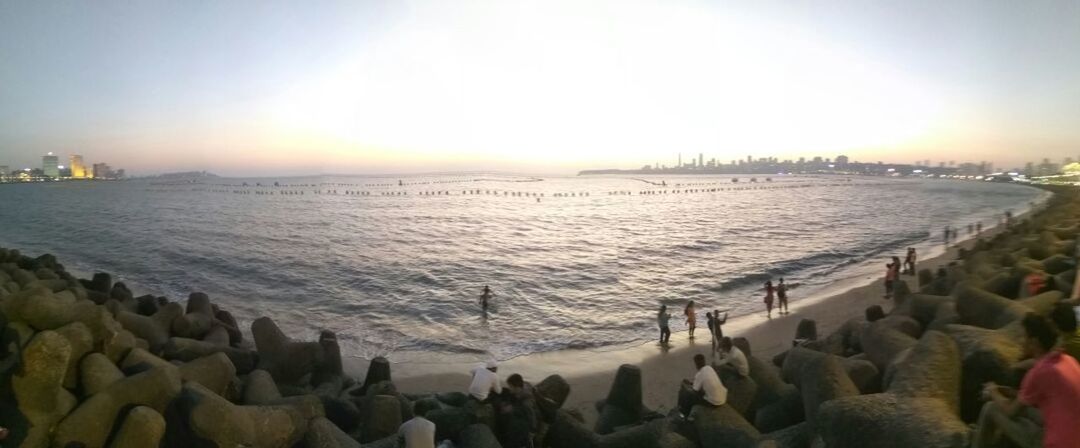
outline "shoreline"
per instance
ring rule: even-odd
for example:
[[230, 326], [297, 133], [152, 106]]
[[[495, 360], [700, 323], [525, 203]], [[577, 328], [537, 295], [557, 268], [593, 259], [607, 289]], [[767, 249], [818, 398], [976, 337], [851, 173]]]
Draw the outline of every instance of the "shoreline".
[[[693, 356], [698, 353], [708, 354], [711, 348], [711, 336], [704, 322], [704, 309], [700, 309], [698, 337], [691, 341], [686, 330], [672, 332], [671, 342], [667, 348], [654, 341], [608, 350], [584, 349], [566, 349], [522, 355], [499, 362], [499, 376], [504, 378], [516, 372], [532, 383], [554, 374], [560, 375], [570, 384], [571, 392], [563, 408], [581, 413], [588, 425], [594, 423], [599, 415], [594, 403], [606, 398], [618, 367], [623, 364], [637, 365], [642, 371], [643, 402], [649, 408], [664, 414], [675, 407], [676, 392], [682, 380], [693, 376]], [[789, 314], [768, 319], [759, 312], [730, 318], [723, 328], [724, 336], [747, 338], [754, 357], [767, 360], [791, 347], [791, 340], [801, 319], [815, 320], [819, 336], [829, 334], [852, 318], [862, 317], [867, 306], [879, 305], [889, 314], [894, 302], [883, 298], [883, 274], [845, 279], [846, 287], [827, 289], [809, 297], [791, 302]], [[469, 373], [479, 362], [471, 361], [391, 363], [395, 384], [403, 393], [424, 394], [467, 389], [471, 377]], [[984, 229], [981, 235], [960, 240], [941, 252], [918, 262], [915, 270], [928, 269], [934, 271], [955, 262], [960, 249], [970, 250], [982, 238], [990, 238], [1006, 229], [1003, 224]], [[345, 356], [343, 360], [346, 373], [363, 377], [370, 360]], [[1019, 222], [1044, 209], [1053, 194], [1048, 194], [1033, 206], [1013, 218]], [[913, 291], [917, 290], [917, 276], [901, 276], [902, 280], [914, 281]], [[681, 317], [673, 315], [677, 322]]]

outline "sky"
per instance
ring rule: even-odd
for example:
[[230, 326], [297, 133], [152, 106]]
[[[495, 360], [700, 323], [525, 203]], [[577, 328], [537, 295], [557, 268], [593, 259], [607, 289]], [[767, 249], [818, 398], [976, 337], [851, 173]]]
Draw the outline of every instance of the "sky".
[[487, 170], [535, 173], [571, 173], [588, 168], [637, 168], [646, 164], [675, 165], [678, 154], [727, 162], [748, 156], [789, 158], [844, 155], [863, 162], [991, 161], [998, 167], [1016, 167], [1029, 160], [1080, 158], [1080, 1], [835, 0], [710, 2], [661, 0], [425, 1], [40, 1], [0, 0], [0, 166], [38, 166], [43, 153], [82, 154], [87, 162], [107, 162], [136, 175], [201, 169], [228, 175], [277, 175]]

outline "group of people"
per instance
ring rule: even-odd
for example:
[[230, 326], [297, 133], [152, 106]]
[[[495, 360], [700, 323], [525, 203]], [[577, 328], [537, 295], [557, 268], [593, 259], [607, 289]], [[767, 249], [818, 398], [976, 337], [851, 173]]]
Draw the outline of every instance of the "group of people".
[[[534, 437], [539, 425], [539, 416], [531, 386], [525, 383], [521, 375], [513, 374], [506, 378], [505, 387], [499, 377], [497, 363], [492, 360], [483, 365], [478, 366], [471, 371], [471, 379], [468, 389], [467, 406], [484, 405], [491, 404], [495, 412], [493, 431], [502, 447], [511, 448], [531, 448], [535, 446]], [[435, 448], [436, 425], [425, 417], [428, 413], [441, 407], [431, 400], [418, 400], [414, 406], [414, 417], [401, 425], [398, 432], [399, 446], [406, 448]]]
[[778, 299], [778, 312], [781, 314], [789, 314], [788, 305], [787, 286], [784, 282], [784, 278], [780, 278], [778, 284], [774, 287], [771, 280], [767, 280], [764, 285], [765, 296], [764, 301], [767, 311], [767, 317], [771, 319], [771, 314], [773, 307], [774, 299]]
[[895, 256], [891, 257], [891, 262], [886, 264], [885, 285], [885, 292], [884, 299], [890, 299], [893, 297], [895, 285], [901, 275], [916, 275], [917, 253], [916, 248], [910, 247], [907, 250], [905, 259], [902, 263], [900, 258]]
[[[959, 230], [949, 225], [946, 225], [943, 231], [944, 243], [947, 247], [951, 243], [955, 243], [959, 236]], [[979, 222], [967, 224], [967, 235], [981, 235], [982, 229], [982, 224], [980, 220]]]
[[[728, 314], [725, 310], [721, 319], [719, 309], [706, 313], [707, 325], [711, 335], [713, 353], [717, 350], [719, 345], [719, 341], [723, 338], [722, 325], [727, 322]], [[671, 315], [667, 310], [667, 305], [662, 305], [657, 316], [657, 321], [660, 331], [660, 344], [668, 344], [671, 335], [670, 322]], [[695, 302], [691, 299], [684, 308], [685, 321], [688, 326], [689, 339], [695, 339], [696, 321], [697, 314]]]
[[744, 352], [733, 344], [733, 340], [729, 337], [722, 337], [720, 341], [721, 358], [712, 365], [707, 364], [704, 354], [696, 354], [693, 359], [696, 371], [693, 380], [683, 380], [678, 397], [678, 404], [680, 416], [685, 419], [692, 420], [691, 411], [695, 405], [703, 405], [709, 407], [716, 407], [723, 406], [727, 400], [728, 385], [732, 381], [748, 377], [750, 373], [750, 368], [748, 360]]

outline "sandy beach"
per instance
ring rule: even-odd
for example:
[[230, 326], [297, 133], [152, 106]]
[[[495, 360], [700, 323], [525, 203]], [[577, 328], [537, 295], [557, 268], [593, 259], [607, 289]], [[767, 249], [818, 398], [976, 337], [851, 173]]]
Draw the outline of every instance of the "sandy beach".
[[[690, 340], [686, 331], [674, 332], [667, 347], [651, 342], [629, 348], [606, 351], [586, 350], [563, 350], [522, 356], [500, 363], [499, 373], [503, 378], [514, 373], [521, 374], [528, 381], [539, 381], [552, 373], [561, 375], [571, 384], [571, 393], [564, 407], [580, 411], [590, 425], [595, 421], [597, 413], [594, 405], [596, 401], [606, 398], [618, 366], [626, 363], [638, 365], [642, 371], [644, 402], [648, 407], [661, 413], [666, 413], [675, 406], [680, 382], [694, 374], [692, 358], [697, 353], [709, 354], [711, 346], [710, 335], [705, 325], [704, 308], [699, 308], [696, 340]], [[860, 286], [848, 287], [840, 285], [831, 292], [793, 301], [790, 306], [790, 314], [782, 315], [774, 313], [772, 320], [767, 318], [764, 312], [729, 319], [723, 330], [725, 336], [746, 338], [750, 343], [753, 355], [767, 361], [790, 347], [798, 324], [803, 318], [816, 321], [819, 336], [824, 337], [850, 319], [863, 316], [866, 307], [880, 304], [888, 313], [893, 302], [884, 298], [883, 275], [866, 277], [847, 281]], [[470, 379], [469, 372], [477, 364], [469, 363], [417, 363], [397, 364], [393, 366], [394, 382], [402, 392], [421, 394], [466, 389]], [[929, 268], [934, 271], [956, 260], [959, 249], [973, 247], [978, 238], [969, 238], [953, 245], [940, 254], [918, 262], [917, 270]], [[355, 359], [346, 360], [346, 370], [358, 375], [367, 369], [367, 360]], [[983, 231], [982, 237], [994, 236], [1002, 227], [996, 226]], [[902, 277], [914, 291], [917, 286], [916, 276]], [[682, 322], [681, 310], [672, 310], [674, 322]], [[898, 248], [896, 254], [903, 257], [903, 248]], [[881, 262], [883, 271], [887, 260], [884, 256]]]

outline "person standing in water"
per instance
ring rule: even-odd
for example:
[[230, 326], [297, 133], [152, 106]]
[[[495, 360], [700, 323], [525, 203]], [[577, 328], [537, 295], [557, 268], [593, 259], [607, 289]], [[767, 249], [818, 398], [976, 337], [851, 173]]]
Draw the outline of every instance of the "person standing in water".
[[489, 306], [489, 300], [493, 295], [488, 285], [485, 285], [479, 299], [479, 303], [484, 311], [486, 312]]
[[660, 343], [663, 344], [667, 344], [670, 338], [669, 320], [671, 316], [667, 311], [666, 305], [662, 305], [657, 316], [657, 322], [661, 332]]
[[771, 319], [771, 312], [773, 305], [775, 288], [773, 286], [770, 279], [765, 284], [765, 288], [766, 294], [764, 298], [764, 302], [766, 306], [767, 310], [767, 317]]
[[693, 300], [690, 300], [684, 309], [684, 313], [689, 330], [689, 338], [694, 340], [694, 334], [696, 327], [696, 314], [695, 305]]
[[789, 314], [788, 308], [787, 287], [785, 283], [783, 278], [780, 278], [779, 282], [776, 288], [776, 293], [779, 300], [778, 305], [778, 309], [781, 314]]

